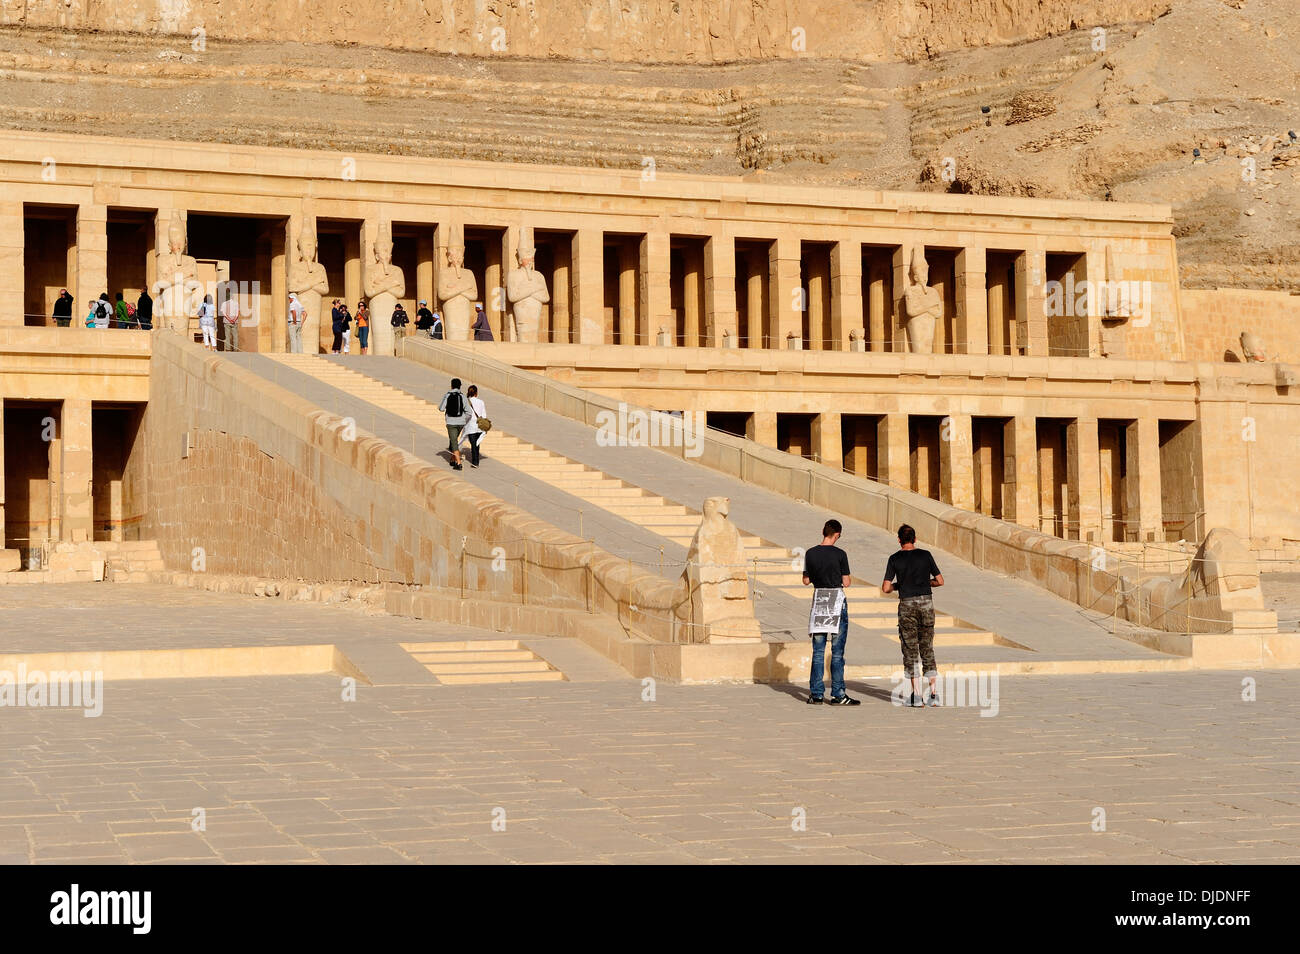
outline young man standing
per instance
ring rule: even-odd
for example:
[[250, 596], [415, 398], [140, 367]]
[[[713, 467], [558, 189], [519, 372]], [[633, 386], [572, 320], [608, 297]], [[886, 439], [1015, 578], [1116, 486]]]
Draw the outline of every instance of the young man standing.
[[449, 449], [453, 457], [452, 469], [459, 471], [463, 469], [459, 447], [462, 432], [469, 418], [469, 412], [465, 396], [460, 392], [461, 380], [457, 378], [451, 381], [451, 389], [444, 396], [438, 408], [444, 412], [446, 427], [449, 439]]
[[918, 656], [930, 681], [930, 706], [940, 706], [936, 688], [937, 670], [933, 649], [935, 615], [931, 587], [943, 586], [943, 578], [930, 552], [915, 547], [916, 534], [913, 528], [905, 524], [898, 529], [899, 550], [889, 557], [881, 589], [886, 594], [897, 590], [899, 594], [898, 626], [905, 671], [912, 684], [910, 707], [923, 706], [919, 678], [916, 672]]
[[291, 292], [289, 296], [288, 321], [288, 349], [290, 353], [302, 353], [302, 327], [305, 314], [304, 308], [300, 302], [296, 293]]
[[[850, 586], [851, 579], [847, 553], [836, 545], [842, 534], [842, 526], [838, 520], [830, 519], [824, 525], [822, 543], [807, 550], [802, 580], [804, 585], [812, 585], [820, 589], [844, 589]], [[847, 599], [842, 601], [838, 632], [831, 640], [831, 705], [859, 705], [861, 701], [847, 696], [844, 683], [845, 647], [847, 636]], [[826, 633], [813, 633], [812, 637], [812, 656], [808, 704], [823, 704]]]

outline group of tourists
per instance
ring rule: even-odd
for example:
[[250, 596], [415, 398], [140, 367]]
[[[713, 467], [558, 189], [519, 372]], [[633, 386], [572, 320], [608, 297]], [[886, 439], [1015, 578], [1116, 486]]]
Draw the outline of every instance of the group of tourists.
[[[129, 328], [149, 330], [153, 327], [153, 300], [146, 290], [141, 292], [136, 302], [126, 301], [122, 292], [117, 293], [115, 302], [110, 300], [107, 291], [90, 302], [84, 321], [86, 328]], [[73, 319], [74, 298], [65, 287], [60, 292], [53, 305], [51, 317], [57, 327], [70, 327]]]
[[[331, 304], [332, 354], [350, 354], [353, 328], [355, 326], [358, 347], [361, 354], [369, 354], [369, 336], [372, 318], [367, 300], [363, 299], [358, 302], [355, 315], [342, 299], [334, 299]], [[441, 314], [429, 308], [427, 300], [420, 299], [415, 316], [414, 330], [434, 340], [444, 340], [444, 326]], [[289, 352], [302, 353], [301, 330], [307, 314], [296, 293], [289, 293], [288, 322]], [[395, 343], [404, 339], [412, 325], [411, 318], [402, 303], [397, 302], [389, 319]], [[476, 313], [472, 328], [474, 341], [495, 341], [488, 317], [481, 304], [475, 304]]]
[[[843, 591], [852, 584], [847, 553], [836, 545], [844, 532], [840, 521], [831, 519], [824, 524], [822, 543], [805, 551], [802, 583], [816, 587], [811, 625], [812, 651], [808, 704], [859, 705], [861, 701], [847, 696], [844, 674], [849, 608]], [[944, 585], [943, 577], [930, 551], [916, 548], [916, 532], [906, 523], [896, 531], [900, 549], [888, 558], [880, 589], [884, 594], [899, 593], [898, 626], [905, 673], [912, 683], [908, 705], [912, 707], [941, 706], [937, 688], [937, 666], [933, 649], [935, 614], [931, 589]], [[825, 650], [828, 634], [831, 638], [831, 699], [824, 699]], [[918, 662], [929, 683], [929, 697], [925, 698], [917, 670]]]

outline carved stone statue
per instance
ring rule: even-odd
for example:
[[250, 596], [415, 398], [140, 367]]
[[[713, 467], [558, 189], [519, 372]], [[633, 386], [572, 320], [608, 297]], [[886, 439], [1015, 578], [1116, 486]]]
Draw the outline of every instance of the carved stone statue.
[[454, 222], [449, 228], [449, 235], [445, 253], [446, 265], [438, 271], [437, 295], [442, 304], [442, 314], [445, 339], [455, 341], [470, 341], [472, 305], [478, 296], [477, 280], [473, 273], [464, 267], [464, 237], [463, 226]]
[[1219, 597], [1226, 605], [1231, 594], [1259, 587], [1259, 575], [1257, 559], [1236, 534], [1225, 528], [1213, 528], [1209, 532], [1194, 558], [1189, 571], [1188, 582], [1193, 596]]
[[1104, 257], [1107, 278], [1101, 298], [1099, 346], [1102, 357], [1123, 359], [1126, 355], [1127, 322], [1132, 315], [1133, 303], [1130, 299], [1127, 285], [1119, 280], [1112, 247], [1107, 244]]
[[535, 254], [532, 228], [524, 226], [520, 229], [519, 245], [516, 252], [518, 267], [508, 273], [506, 283], [507, 296], [513, 307], [514, 340], [522, 342], [539, 342], [540, 317], [544, 306], [550, 299], [545, 277], [534, 268]]
[[692, 541], [684, 576], [690, 600], [691, 642], [759, 642], [761, 637], [747, 578], [744, 548], [738, 529], [728, 519], [729, 497], [708, 497], [704, 503], [702, 521]]
[[304, 214], [302, 224], [297, 243], [298, 252], [290, 266], [288, 276], [288, 291], [296, 294], [304, 310], [303, 326], [301, 332], [305, 353], [316, 354], [321, 351], [320, 324], [322, 297], [330, 290], [325, 266], [317, 260], [317, 240], [314, 215]]
[[186, 254], [186, 227], [183, 213], [178, 210], [172, 213], [167, 229], [165, 251], [159, 251], [156, 260], [156, 280], [154, 285], [155, 311], [155, 327], [159, 326], [184, 333], [188, 330], [188, 294], [197, 284], [197, 264], [195, 258]]
[[405, 295], [405, 281], [402, 269], [392, 264], [393, 245], [390, 225], [386, 222], [380, 222], [373, 245], [373, 255], [364, 275], [364, 292], [369, 303], [370, 322], [369, 343], [371, 354], [390, 356], [394, 354], [394, 340], [391, 317], [398, 299]]
[[1240, 341], [1244, 360], [1248, 362], [1263, 362], [1268, 360], [1263, 339], [1251, 332], [1247, 331], [1240, 334]]
[[928, 285], [928, 266], [922, 247], [916, 246], [913, 250], [910, 272], [911, 281], [904, 291], [905, 330], [910, 353], [933, 353], [936, 323], [943, 317], [943, 300], [939, 290]]

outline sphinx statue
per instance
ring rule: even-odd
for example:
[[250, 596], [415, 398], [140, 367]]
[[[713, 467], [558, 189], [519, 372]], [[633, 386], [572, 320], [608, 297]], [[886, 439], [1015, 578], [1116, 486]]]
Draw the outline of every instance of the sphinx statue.
[[910, 269], [910, 282], [905, 289], [903, 300], [906, 319], [905, 328], [909, 353], [933, 354], [936, 324], [943, 317], [943, 300], [939, 290], [928, 285], [928, 266], [922, 246], [914, 246]]
[[691, 543], [684, 579], [686, 585], [691, 629], [689, 641], [717, 643], [762, 641], [747, 577], [744, 548], [738, 529], [729, 520], [729, 497], [715, 496], [704, 500], [702, 521]]
[[289, 268], [288, 277], [288, 292], [296, 293], [304, 311], [303, 326], [301, 332], [304, 349], [312, 355], [321, 352], [320, 323], [322, 297], [329, 292], [328, 279], [324, 265], [317, 261], [317, 240], [314, 216], [305, 212], [297, 243], [297, 252]]
[[166, 232], [165, 251], [158, 251], [156, 258], [156, 280], [154, 284], [155, 313], [154, 326], [185, 333], [188, 329], [189, 313], [188, 295], [197, 285], [197, 264], [195, 258], [186, 254], [186, 225], [183, 211], [176, 210], [172, 213]]
[[513, 307], [514, 340], [522, 342], [539, 342], [540, 318], [543, 306], [550, 301], [545, 277], [534, 268], [535, 250], [533, 243], [533, 229], [525, 226], [520, 229], [519, 244], [516, 253], [518, 265], [508, 273], [506, 283], [506, 294]]
[[1263, 362], [1268, 360], [1263, 339], [1259, 336], [1249, 331], [1241, 332], [1240, 339], [1243, 359], [1247, 362]]
[[381, 222], [378, 227], [376, 237], [373, 243], [373, 256], [366, 269], [364, 279], [364, 292], [369, 304], [370, 322], [370, 354], [390, 356], [394, 354], [394, 340], [391, 317], [398, 299], [405, 295], [405, 278], [401, 268], [392, 264], [393, 242], [391, 236], [391, 226], [386, 222]]
[[457, 222], [449, 226], [448, 240], [445, 249], [445, 266], [438, 271], [437, 296], [442, 303], [442, 313], [445, 339], [453, 341], [469, 341], [470, 337], [472, 306], [478, 295], [477, 281], [473, 272], [464, 267], [464, 227]]

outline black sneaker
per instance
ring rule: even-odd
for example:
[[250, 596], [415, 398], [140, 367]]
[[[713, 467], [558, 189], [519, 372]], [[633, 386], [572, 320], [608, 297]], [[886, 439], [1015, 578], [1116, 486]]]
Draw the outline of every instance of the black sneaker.
[[941, 703], [938, 696], [937, 691], [932, 690], [928, 700], [928, 705], [931, 707], [940, 707]]
[[915, 692], [911, 694], [909, 705], [911, 707], [923, 707], [924, 704], [920, 695]]
[[806, 700], [806, 704], [813, 705], [820, 705], [824, 703], [823, 697], [810, 695]]
[[456, 471], [460, 471], [463, 470], [463, 465], [453, 463], [450, 468]]
[[855, 699], [845, 695], [840, 697], [833, 697], [830, 701], [830, 705], [847, 706], [855, 706], [861, 704], [861, 700]]

